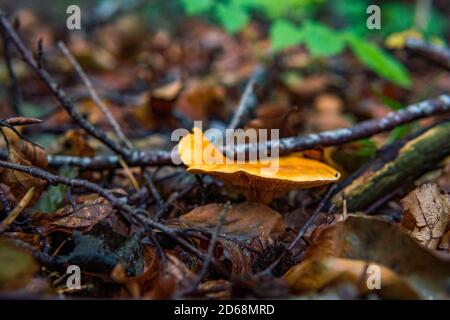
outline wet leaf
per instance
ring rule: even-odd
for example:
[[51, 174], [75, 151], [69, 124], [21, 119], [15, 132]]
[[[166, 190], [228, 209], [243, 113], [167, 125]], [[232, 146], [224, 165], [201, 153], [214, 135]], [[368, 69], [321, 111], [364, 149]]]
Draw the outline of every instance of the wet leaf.
[[333, 224], [322, 231], [305, 254], [305, 258], [322, 259], [333, 257], [346, 259], [361, 260], [371, 263], [375, 263], [387, 268], [405, 279], [409, 286], [422, 298], [449, 298], [446, 289], [446, 284], [450, 276], [450, 263], [448, 258], [439, 257], [428, 249], [420, 245], [399, 226], [377, 218], [365, 216], [355, 216], [351, 215], [344, 221]]
[[[10, 128], [2, 126], [1, 131], [8, 144], [9, 150], [8, 160], [10, 162], [27, 166], [31, 166], [31, 165], [42, 168], [46, 168], [48, 164], [46, 151], [39, 146], [21, 138], [17, 133]], [[2, 182], [10, 187], [12, 192], [16, 198], [22, 198], [28, 190], [35, 186], [39, 191], [45, 183], [38, 178], [33, 177], [27, 174], [12, 170], [6, 169], [0, 170]], [[41, 193], [37, 192], [34, 199], [36, 200]]]
[[[249, 202], [245, 202], [240, 204], [232, 205], [226, 215], [220, 232], [239, 240], [251, 240], [257, 238], [278, 238], [284, 231], [284, 225], [282, 217], [279, 213], [268, 207], [258, 203]], [[215, 204], [215, 203], [199, 207], [180, 217], [180, 221], [184, 222], [188, 225], [207, 229], [213, 231], [215, 226], [221, 211], [225, 208], [225, 204]]]
[[[368, 285], [372, 285], [369, 271], [373, 268], [380, 268], [371, 270], [379, 270], [380, 279], [379, 277], [380, 288], [374, 291], [383, 298], [392, 299], [400, 298], [407, 299], [417, 299], [418, 296], [405, 280], [388, 268], [374, 264], [371, 264], [366, 261], [329, 257], [331, 258], [313, 259], [309, 259], [292, 268], [284, 275], [284, 279], [296, 293], [316, 292], [324, 289], [328, 286], [334, 286], [340, 284], [349, 283], [356, 287], [360, 294], [368, 294], [371, 290]], [[374, 280], [373, 285], [377, 285]]]
[[61, 209], [50, 215], [46, 214], [37, 214], [33, 216], [33, 223], [41, 235], [45, 236], [56, 231], [65, 232], [70, 234], [74, 229], [85, 232], [89, 231], [94, 226], [101, 221], [106, 219], [115, 213], [115, 211], [110, 203], [103, 198], [98, 198], [97, 200], [91, 201], [79, 206], [76, 210], [70, 205], [68, 205]]
[[23, 250], [18, 248], [8, 241], [0, 238], [0, 290], [13, 289], [24, 286], [30, 280], [32, 275], [37, 272], [38, 268], [31, 255]]
[[450, 196], [441, 193], [440, 188], [435, 184], [427, 183], [410, 192], [406, 197], [401, 200], [402, 205], [405, 210], [402, 225], [410, 231], [412, 236], [416, 239], [423, 245], [431, 249], [436, 249], [450, 222]]
[[[248, 274], [252, 272], [252, 251], [260, 251], [261, 244], [273, 244], [272, 239], [278, 239], [284, 231], [284, 224], [281, 215], [277, 212], [268, 207], [258, 203], [249, 202], [245, 202], [240, 204], [232, 205], [226, 214], [224, 222], [221, 229], [221, 234], [225, 236], [219, 237], [219, 242], [224, 247], [223, 257], [232, 262], [232, 274]], [[191, 227], [203, 228], [208, 230], [213, 231], [219, 216], [225, 206], [224, 204], [211, 204], [199, 207], [180, 217], [181, 222]], [[237, 243], [241, 242], [253, 250], [251, 251]]]

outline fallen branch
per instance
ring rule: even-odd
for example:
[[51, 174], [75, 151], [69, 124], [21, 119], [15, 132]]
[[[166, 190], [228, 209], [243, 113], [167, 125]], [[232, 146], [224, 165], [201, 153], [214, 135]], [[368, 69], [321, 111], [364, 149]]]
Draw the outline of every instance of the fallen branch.
[[415, 53], [423, 57], [428, 60], [433, 62], [440, 66], [446, 68], [444, 69], [450, 70], [450, 49], [442, 46], [438, 46], [426, 43], [422, 40], [413, 38], [408, 38], [405, 45], [406, 49], [411, 52]]
[[127, 138], [121, 128], [119, 124], [114, 117], [111, 112], [102, 100], [98, 95], [90, 80], [89, 79], [78, 62], [76, 60], [64, 43], [60, 41], [57, 45], [75, 69], [82, 81], [86, 87], [91, 97], [94, 102], [100, 109], [107, 119], [111, 125], [117, 137], [122, 143], [126, 147], [131, 150], [133, 148], [131, 142]]
[[36, 73], [46, 85], [61, 105], [76, 123], [88, 133], [102, 142], [112, 150], [126, 159], [128, 159], [133, 153], [108, 137], [104, 132], [99, 130], [88, 121], [79, 113], [76, 110], [75, 106], [63, 89], [58, 85], [47, 71], [38, 63], [29, 49], [27, 49], [25, 45], [5, 16], [0, 13], [0, 25], [2, 29], [16, 47], [24, 60]]
[[213, 260], [214, 254], [216, 247], [217, 242], [220, 231], [224, 222], [225, 217], [230, 208], [230, 204], [229, 201], [219, 215], [216, 227], [212, 233], [207, 252], [207, 256], [203, 263], [202, 267], [199, 273], [191, 286], [181, 293], [180, 292], [180, 296], [184, 296], [196, 291], [198, 287], [206, 275], [212, 260]]
[[356, 172], [347, 180], [342, 182], [338, 193], [332, 197], [331, 203], [335, 205], [334, 213], [342, 211], [342, 197], [344, 193], [347, 200], [347, 207], [350, 212], [364, 210], [379, 199], [393, 191], [400, 186], [406, 184], [410, 184], [416, 179], [426, 172], [432, 169], [443, 159], [450, 154], [450, 120], [427, 130], [411, 140], [398, 143], [380, 150], [379, 155], [377, 158]]
[[258, 153], [258, 149], [271, 150], [275, 148], [279, 148], [281, 154], [285, 154], [320, 147], [338, 145], [369, 137], [376, 134], [390, 130], [400, 125], [414, 121], [423, 118], [445, 113], [450, 112], [450, 95], [444, 94], [436, 98], [423, 101], [409, 106], [403, 109], [390, 113], [385, 117], [361, 122], [350, 128], [344, 128], [316, 133], [298, 137], [291, 137], [280, 139], [279, 141], [256, 144], [238, 145], [235, 149], [237, 154], [246, 152]]
[[5, 61], [5, 65], [8, 72], [10, 83], [9, 88], [11, 104], [16, 115], [19, 115], [19, 107], [21, 100], [21, 94], [20, 89], [18, 85], [17, 78], [15, 74], [11, 59], [11, 52], [10, 39], [6, 33], [2, 28], [1, 33], [3, 44], [3, 50]]
[[259, 85], [260, 86], [265, 82], [267, 77], [265, 69], [259, 65], [253, 73], [246, 86], [240, 100], [237, 108], [232, 118], [228, 127], [230, 129], [236, 129], [242, 127], [249, 118], [258, 104], [258, 99], [256, 87]]
[[[40, 168], [29, 166], [25, 166], [0, 160], [0, 167], [22, 172], [46, 181], [52, 185], [62, 184], [74, 188], [81, 188], [98, 194], [103, 197], [113, 205], [123, 216], [128, 222], [142, 226], [154, 228], [161, 231], [167, 236], [175, 241], [181, 246], [193, 253], [199, 258], [203, 260], [206, 260], [206, 255], [187, 241], [178, 235], [178, 230], [173, 228], [168, 227], [145, 216], [142, 213], [146, 214], [145, 210], [135, 209], [129, 206], [126, 202], [116, 197], [111, 190], [106, 189], [96, 184], [86, 180], [80, 179], [72, 179], [62, 176], [55, 175]], [[213, 264], [220, 272], [224, 272], [222, 266], [214, 259]]]

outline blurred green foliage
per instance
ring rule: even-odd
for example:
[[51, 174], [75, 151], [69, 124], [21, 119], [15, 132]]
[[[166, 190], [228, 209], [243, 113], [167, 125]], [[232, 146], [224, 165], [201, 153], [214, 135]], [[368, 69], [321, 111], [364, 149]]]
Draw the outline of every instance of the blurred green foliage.
[[[347, 45], [363, 64], [380, 76], [402, 87], [409, 87], [411, 83], [409, 75], [405, 67], [396, 59], [373, 42], [369, 41], [372, 36], [381, 39], [394, 32], [405, 30], [413, 27], [415, 11], [414, 3], [405, 3], [398, 1], [387, 1], [380, 4], [382, 15], [382, 28], [378, 30], [371, 30], [366, 27], [367, 14], [366, 9], [374, 1], [364, 0], [353, 1], [345, 0], [326, 1], [322, 0], [285, 0], [281, 1], [271, 0], [179, 0], [188, 16], [201, 14], [218, 21], [225, 30], [230, 33], [236, 33], [246, 26], [252, 18], [265, 19], [269, 24], [269, 34], [273, 50], [277, 52], [290, 47], [302, 44], [306, 46], [313, 57], [324, 57], [340, 54]], [[430, 19], [427, 29], [421, 30], [426, 36], [433, 35], [442, 36], [447, 28], [448, 20], [433, 9], [430, 14]], [[332, 25], [316, 22], [319, 14], [325, 17], [325, 21], [331, 21]]]

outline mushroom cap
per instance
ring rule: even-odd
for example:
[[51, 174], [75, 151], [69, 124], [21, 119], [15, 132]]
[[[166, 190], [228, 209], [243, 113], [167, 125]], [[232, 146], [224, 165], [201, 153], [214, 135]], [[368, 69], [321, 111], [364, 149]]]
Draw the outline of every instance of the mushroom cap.
[[[295, 155], [279, 157], [278, 162], [269, 162], [268, 160], [260, 161], [237, 162], [222, 155], [219, 150], [212, 145], [203, 135], [199, 135], [199, 129], [195, 128], [194, 133], [187, 136], [181, 140], [178, 148], [181, 160], [188, 166], [187, 171], [197, 174], [205, 174], [213, 176], [221, 180], [230, 185], [240, 188], [249, 200], [268, 203], [274, 198], [279, 197], [294, 189], [303, 189], [315, 187], [337, 181], [340, 177], [340, 173], [333, 168], [323, 163], [316, 160], [308, 159]], [[193, 155], [197, 152], [197, 159], [201, 159], [198, 153], [207, 150], [203, 155], [203, 161], [193, 161]], [[198, 143], [197, 148], [192, 148], [195, 133], [202, 143]], [[213, 161], [216, 159], [220, 161]]]

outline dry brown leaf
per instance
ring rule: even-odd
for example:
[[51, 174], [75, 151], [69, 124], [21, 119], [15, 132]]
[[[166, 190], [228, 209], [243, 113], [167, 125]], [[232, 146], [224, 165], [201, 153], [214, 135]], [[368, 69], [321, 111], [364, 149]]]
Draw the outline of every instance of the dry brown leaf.
[[192, 119], [199, 120], [206, 120], [208, 117], [215, 116], [223, 117], [224, 103], [226, 96], [225, 88], [216, 82], [208, 81], [192, 81], [187, 84], [186, 88], [182, 91], [177, 104], [181, 112], [182, 112]]
[[[46, 151], [41, 147], [23, 139], [13, 130], [7, 127], [2, 127], [1, 130], [5, 139], [7, 140], [9, 149], [8, 161], [18, 164], [28, 166], [35, 166], [41, 168], [46, 168], [48, 164]], [[17, 198], [22, 198], [31, 187], [36, 187], [37, 191], [31, 203], [37, 200], [40, 196], [42, 187], [45, 183], [44, 181], [24, 173], [8, 169], [0, 170], [2, 183], [8, 185], [11, 189], [12, 194]]]
[[[251, 252], [236, 243], [233, 239], [237, 240], [251, 247], [252, 249], [259, 250], [261, 244], [269, 244], [273, 243], [273, 239], [278, 239], [284, 231], [284, 223], [280, 214], [268, 207], [258, 203], [249, 202], [245, 202], [240, 204], [232, 205], [228, 211], [221, 229], [221, 234], [225, 234], [228, 238], [219, 238], [220, 243], [224, 249], [223, 256], [232, 262], [232, 274], [248, 274], [252, 272], [252, 260]], [[188, 226], [214, 230], [220, 214], [226, 205], [222, 204], [209, 204], [196, 208], [187, 214], [180, 217], [180, 221]]]
[[444, 234], [450, 221], [450, 196], [441, 193], [440, 188], [435, 184], [429, 183], [421, 186], [409, 193], [406, 197], [401, 200], [402, 205], [405, 211], [402, 224], [406, 229], [410, 230], [412, 236], [425, 246], [432, 249], [436, 249], [441, 238]]
[[[224, 222], [221, 229], [221, 233], [226, 234], [234, 238], [241, 240], [251, 240], [257, 238], [278, 238], [284, 231], [284, 225], [282, 217], [279, 213], [268, 207], [259, 203], [247, 202], [233, 205], [226, 214]], [[189, 225], [207, 229], [214, 230], [219, 216], [225, 205], [213, 203], [196, 208], [190, 212], [180, 217], [180, 221], [184, 222]]]
[[450, 275], [450, 260], [436, 255], [433, 251], [420, 245], [399, 226], [375, 217], [350, 215], [345, 221], [338, 222], [324, 229], [316, 239], [305, 254], [305, 259], [311, 258], [318, 259], [333, 257], [348, 259], [363, 260], [371, 263], [375, 263], [390, 269], [405, 279], [411, 288], [417, 292], [421, 298], [448, 298], [448, 293], [446, 289], [446, 282]]
[[56, 231], [65, 232], [70, 234], [74, 229], [85, 232], [90, 230], [94, 226], [101, 221], [111, 216], [115, 211], [110, 203], [103, 198], [99, 198], [95, 200], [87, 202], [74, 211], [71, 205], [68, 205], [52, 214], [34, 214], [32, 223], [41, 235], [45, 236]]
[[147, 246], [143, 248], [144, 262], [144, 271], [140, 275], [134, 276], [127, 276], [124, 267], [119, 263], [112, 272], [111, 276], [114, 281], [123, 285], [127, 292], [121, 292], [120, 297], [126, 298], [131, 296], [133, 298], [140, 298], [144, 297], [152, 299], [168, 299], [178, 290], [184, 289], [191, 285], [195, 277], [194, 273], [182, 262], [173, 254], [165, 252], [168, 261], [163, 273], [160, 260], [156, 252], [155, 248]]
[[374, 264], [370, 264], [362, 260], [355, 260], [330, 257], [321, 259], [309, 259], [293, 267], [285, 274], [283, 278], [289, 285], [294, 292], [299, 293], [314, 292], [322, 290], [328, 286], [346, 283], [350, 283], [357, 288], [360, 294], [366, 294], [370, 292], [367, 283], [371, 280], [367, 277], [370, 275], [367, 271], [372, 266], [378, 267], [380, 271], [380, 281], [381, 287], [377, 292], [381, 297], [390, 299], [400, 298], [415, 299], [420, 298], [404, 279], [391, 270], [383, 266]]
[[17, 247], [8, 240], [0, 238], [0, 290], [14, 289], [22, 287], [27, 284], [33, 274], [38, 271], [38, 267], [31, 254]]

